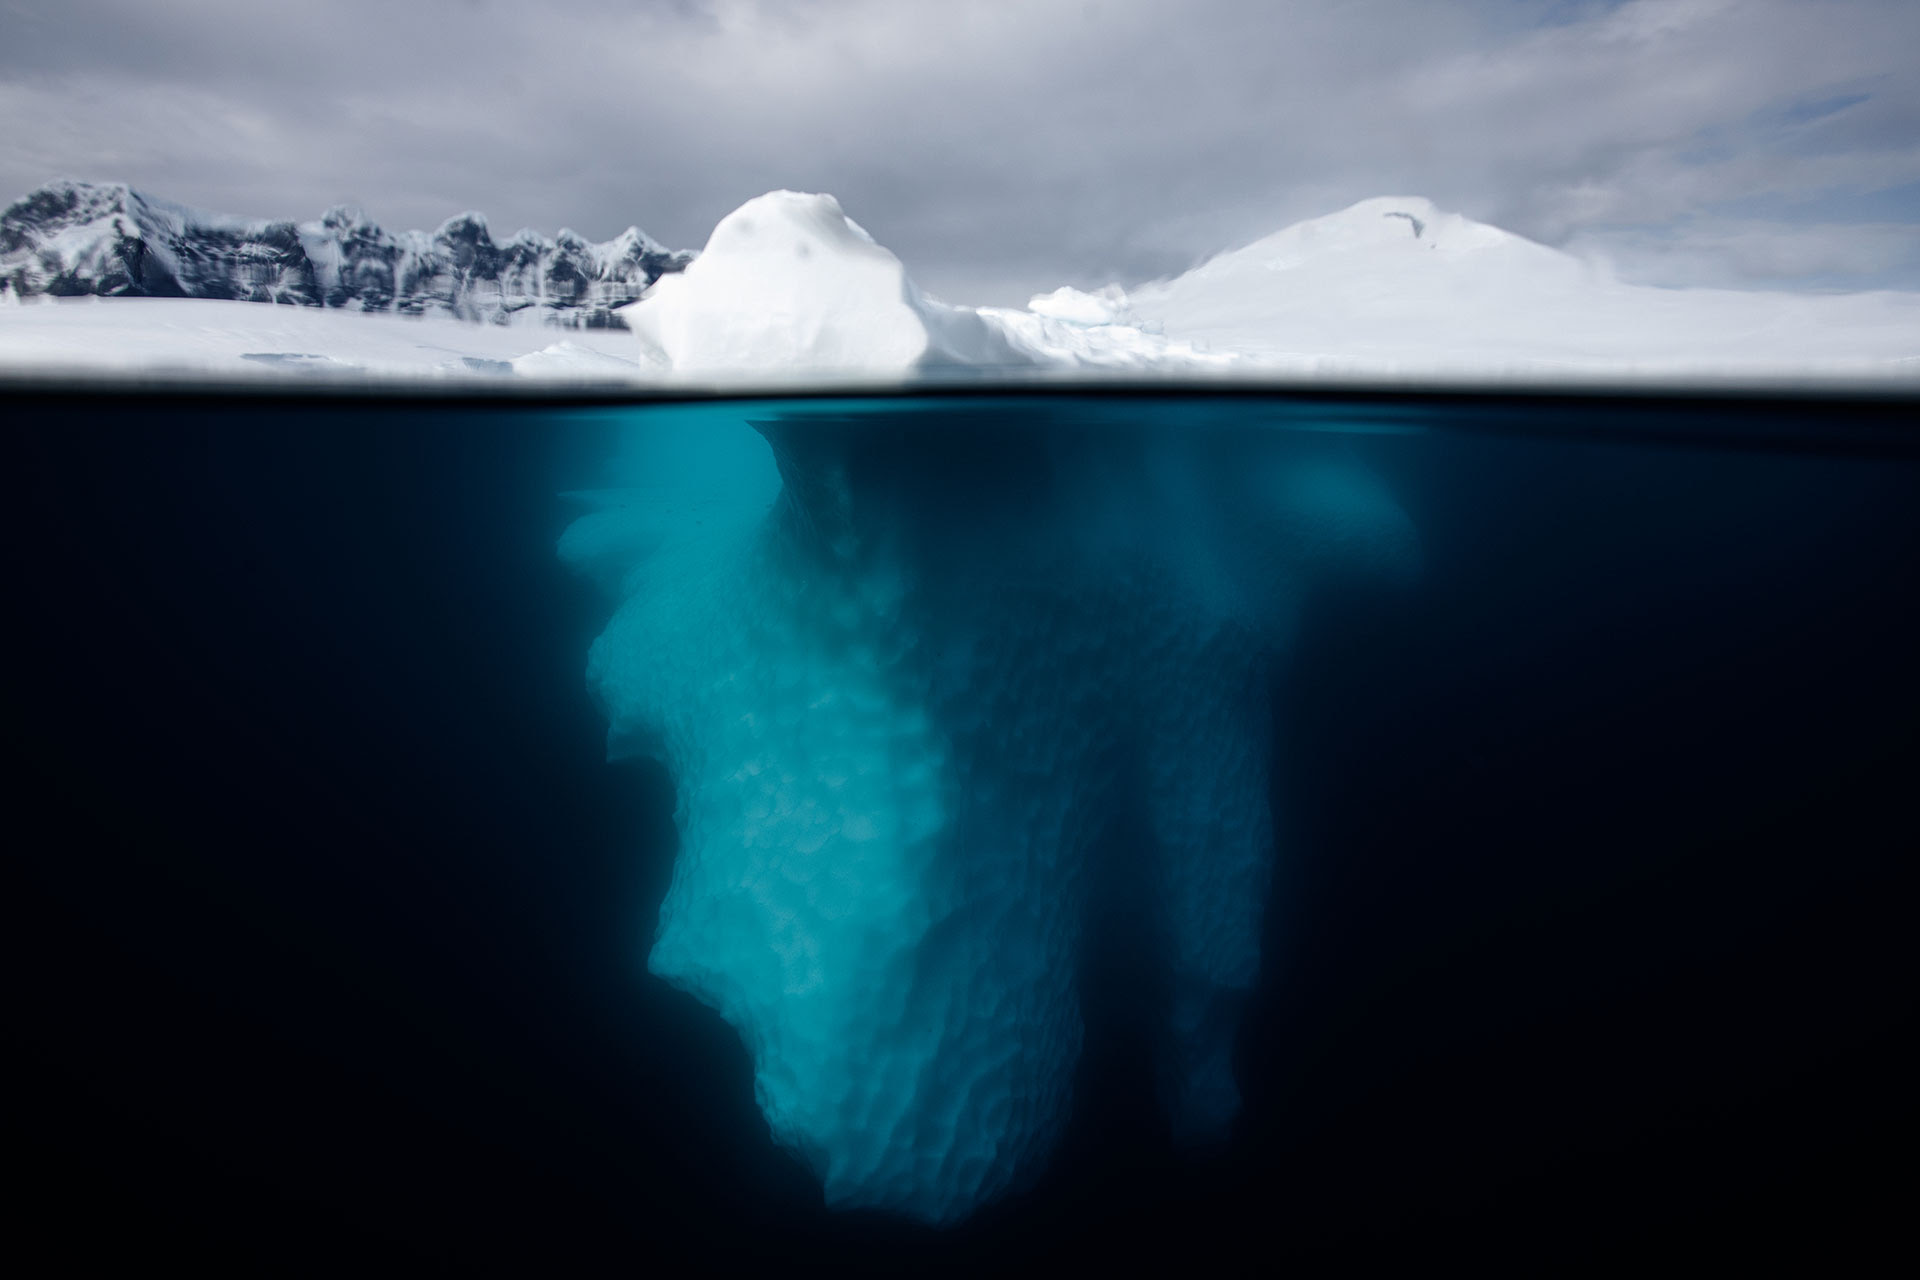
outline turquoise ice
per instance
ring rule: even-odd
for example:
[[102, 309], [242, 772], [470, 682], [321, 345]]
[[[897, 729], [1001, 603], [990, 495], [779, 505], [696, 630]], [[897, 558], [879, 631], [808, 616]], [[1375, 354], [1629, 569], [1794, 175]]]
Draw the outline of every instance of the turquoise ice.
[[1284, 433], [1226, 436], [1167, 403], [928, 400], [697, 405], [634, 411], [608, 489], [573, 496], [588, 509], [560, 540], [561, 558], [606, 587], [618, 606], [589, 655], [588, 681], [608, 719], [610, 756], [659, 758], [674, 781], [681, 846], [647, 958], [650, 971], [708, 1004], [743, 1037], [770, 1132], [819, 1176], [827, 1202], [949, 1225], [1041, 1171], [1066, 1119], [1083, 1034], [1075, 980], [1089, 884], [1106, 869], [1089, 859], [1122, 799], [1147, 815], [1160, 949], [1175, 995], [1161, 1039], [1160, 1082], [1175, 1134], [1194, 1141], [1223, 1136], [1240, 1106], [1230, 1060], [1240, 1004], [1260, 973], [1259, 942], [1272, 865], [1270, 676], [1313, 580], [1325, 574], [1408, 575], [1418, 555], [1413, 530], [1393, 499], [1330, 438]]

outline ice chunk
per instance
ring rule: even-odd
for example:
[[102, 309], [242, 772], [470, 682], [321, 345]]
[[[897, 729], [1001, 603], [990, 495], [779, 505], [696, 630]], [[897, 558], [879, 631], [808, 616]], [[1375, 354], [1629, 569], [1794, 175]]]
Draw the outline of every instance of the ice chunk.
[[657, 352], [675, 371], [698, 374], [792, 368], [839, 372], [902, 372], [937, 364], [1034, 364], [1036, 352], [1021, 349], [970, 309], [945, 307], [924, 297], [910, 282], [900, 261], [847, 216], [833, 196], [777, 191], [748, 202], [718, 223], [704, 250], [681, 275], [664, 277], [622, 315], [648, 351]]
[[1119, 286], [1111, 284], [1091, 293], [1068, 287], [1062, 287], [1046, 294], [1037, 295], [1030, 299], [1027, 309], [1036, 314], [1081, 325], [1105, 325], [1130, 322], [1126, 294]]

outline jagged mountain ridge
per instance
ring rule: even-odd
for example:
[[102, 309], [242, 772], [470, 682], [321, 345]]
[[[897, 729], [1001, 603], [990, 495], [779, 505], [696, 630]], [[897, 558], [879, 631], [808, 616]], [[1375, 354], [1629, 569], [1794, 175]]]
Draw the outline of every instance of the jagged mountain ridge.
[[152, 197], [124, 185], [58, 181], [35, 190], [0, 213], [0, 291], [20, 296], [146, 296], [242, 300], [413, 314], [439, 312], [469, 321], [505, 323], [523, 311], [569, 327], [624, 327], [613, 312], [635, 299], [662, 274], [683, 270], [694, 254], [668, 250], [635, 226], [610, 241], [595, 244], [565, 229], [552, 239], [525, 229], [503, 242], [494, 241], [483, 215], [458, 214], [433, 231], [388, 232], [352, 208], [337, 205], [317, 221], [249, 220], [211, 214]]

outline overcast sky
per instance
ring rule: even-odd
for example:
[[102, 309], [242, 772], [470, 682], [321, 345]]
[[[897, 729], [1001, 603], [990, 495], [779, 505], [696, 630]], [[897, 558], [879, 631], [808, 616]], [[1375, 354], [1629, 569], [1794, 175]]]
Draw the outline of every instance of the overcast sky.
[[0, 0], [0, 200], [58, 176], [127, 181], [153, 194], [228, 213], [307, 218], [349, 201], [390, 227], [431, 227], [461, 209], [484, 211], [498, 236], [524, 226], [608, 238], [633, 222], [675, 247], [698, 247], [726, 211], [770, 188], [829, 191], [930, 289], [954, 301], [1015, 303], [1056, 284], [1136, 283], [1187, 268], [1210, 254], [1373, 195], [1416, 195], [1554, 245], [1608, 258], [1630, 279], [1772, 288], [1920, 287], [1920, 2], [1908, 0], [594, 0]]

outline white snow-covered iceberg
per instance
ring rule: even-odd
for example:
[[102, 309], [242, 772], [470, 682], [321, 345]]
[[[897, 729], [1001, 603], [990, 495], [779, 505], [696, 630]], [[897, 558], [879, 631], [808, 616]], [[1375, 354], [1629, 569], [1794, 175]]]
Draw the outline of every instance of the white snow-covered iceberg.
[[643, 363], [695, 379], [809, 376], [864, 379], [971, 370], [1214, 368], [1231, 362], [1123, 325], [1090, 328], [1076, 316], [947, 305], [917, 289], [900, 260], [850, 218], [831, 195], [776, 191], [750, 201], [720, 221], [700, 255], [681, 273], [663, 277], [621, 314], [639, 341]]
[[1289, 227], [1163, 282], [1088, 291], [1065, 287], [1033, 297], [1026, 309], [950, 307], [918, 291], [901, 262], [848, 217], [832, 197], [782, 191], [751, 200], [720, 223], [702, 254], [681, 274], [664, 277], [622, 313], [639, 337], [641, 364], [695, 381], [910, 378], [963, 371], [1114, 371], [1157, 374], [1587, 382], [1701, 378], [1769, 380], [1920, 377], [1920, 293], [1825, 295], [1644, 287], [1621, 283], [1604, 267], [1412, 197], [1379, 197]]

